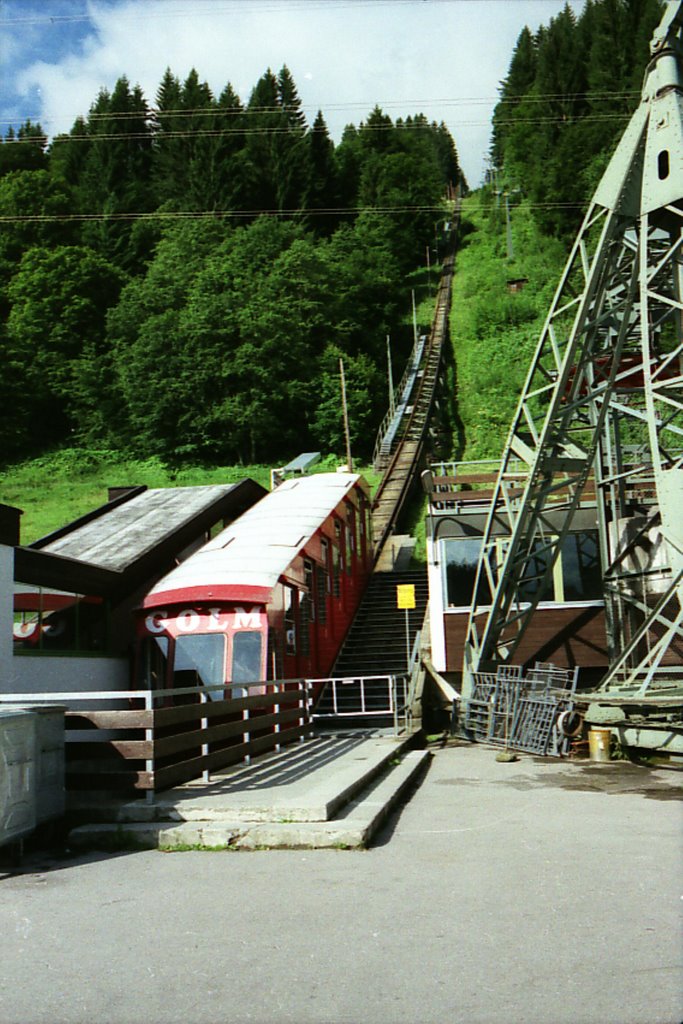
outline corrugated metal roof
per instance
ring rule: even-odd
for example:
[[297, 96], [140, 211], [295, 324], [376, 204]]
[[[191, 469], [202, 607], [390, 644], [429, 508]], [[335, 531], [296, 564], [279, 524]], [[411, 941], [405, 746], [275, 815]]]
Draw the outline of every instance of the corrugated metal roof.
[[181, 527], [235, 488], [235, 484], [172, 488], [149, 489], [115, 508], [42, 547], [43, 551], [113, 570], [121, 571], [155, 547], [173, 531]]
[[238, 519], [165, 577], [150, 591], [150, 595], [200, 586], [248, 586], [272, 588], [286, 570], [296, 553], [312, 536], [359, 479], [359, 475], [334, 473], [297, 478], [286, 481], [251, 508]]

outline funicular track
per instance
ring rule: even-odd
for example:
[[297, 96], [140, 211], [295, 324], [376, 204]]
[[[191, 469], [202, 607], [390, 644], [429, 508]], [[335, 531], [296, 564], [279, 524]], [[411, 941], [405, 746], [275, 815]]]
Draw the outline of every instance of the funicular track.
[[414, 477], [420, 465], [423, 454], [441, 366], [444, 346], [448, 336], [448, 327], [451, 299], [454, 255], [450, 254], [444, 261], [436, 299], [435, 311], [429, 335], [423, 351], [419, 370], [415, 378], [411, 404], [407, 409], [394, 443], [392, 452], [375, 497], [373, 511], [373, 542], [376, 563], [393, 530], [407, 497]]
[[[332, 677], [327, 680], [314, 714], [319, 725], [323, 722], [344, 723], [344, 728], [366, 728], [369, 721], [393, 725], [395, 731], [407, 727], [412, 717], [420, 675], [419, 651], [420, 635], [427, 602], [426, 572], [401, 569], [392, 561], [392, 572], [380, 568], [380, 556], [394, 529], [422, 460], [441, 367], [444, 345], [447, 339], [454, 257], [449, 253], [443, 264], [429, 337], [418, 339], [399, 390], [400, 400], [380, 428], [376, 451], [385, 467], [373, 507], [373, 542], [375, 570], [366, 593], [336, 661]], [[396, 589], [400, 584], [413, 586], [414, 604], [412, 611], [396, 612]]]

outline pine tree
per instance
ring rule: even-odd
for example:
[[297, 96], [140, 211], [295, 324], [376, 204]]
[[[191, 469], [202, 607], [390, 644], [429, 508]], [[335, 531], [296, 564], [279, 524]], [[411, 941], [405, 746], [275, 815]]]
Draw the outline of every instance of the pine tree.
[[503, 166], [506, 144], [514, 129], [513, 124], [523, 100], [531, 91], [535, 81], [537, 66], [536, 40], [526, 26], [518, 37], [511, 60], [508, 75], [501, 85], [501, 98], [495, 108], [493, 116], [493, 137], [491, 153], [493, 165], [499, 168]]
[[183, 176], [183, 148], [178, 135], [184, 128], [184, 118], [181, 112], [181, 87], [178, 79], [167, 67], [156, 95], [156, 110], [154, 121], [155, 149], [153, 167], [153, 182], [157, 206], [169, 203], [173, 204], [180, 197], [179, 182], [179, 175]]
[[304, 118], [295, 86], [287, 68], [283, 67], [277, 78], [269, 68], [263, 75], [252, 92], [247, 108], [246, 124], [248, 133], [245, 151], [245, 160], [249, 182], [245, 184], [254, 210], [300, 211], [307, 189], [309, 171]]
[[13, 127], [9, 126], [4, 138], [0, 134], [0, 177], [10, 171], [29, 170], [41, 170], [47, 168], [47, 158], [46, 153], [47, 139], [40, 124], [33, 124], [29, 118], [21, 126], [15, 134]]
[[306, 209], [310, 211], [329, 211], [315, 216], [312, 221], [312, 227], [319, 232], [330, 233], [339, 225], [339, 215], [333, 212], [340, 204], [340, 196], [334, 145], [330, 137], [322, 111], [318, 110], [309, 137], [309, 165], [310, 169], [305, 201]]
[[152, 154], [152, 134], [148, 107], [139, 86], [131, 90], [128, 80], [124, 75], [117, 82], [112, 93], [102, 90], [90, 111], [86, 124], [86, 138], [82, 171], [75, 189], [80, 212], [104, 214], [113, 217], [84, 226], [83, 239], [117, 265], [131, 268], [137, 261], [137, 254], [129, 248], [131, 225], [124, 220], [117, 219], [116, 215], [151, 211], [154, 205], [150, 187]]
[[216, 159], [218, 170], [218, 176], [216, 200], [218, 208], [226, 210], [238, 210], [241, 206], [241, 199], [244, 186], [244, 152], [246, 147], [245, 124], [245, 112], [240, 99], [229, 82], [221, 92], [216, 109], [217, 142]]

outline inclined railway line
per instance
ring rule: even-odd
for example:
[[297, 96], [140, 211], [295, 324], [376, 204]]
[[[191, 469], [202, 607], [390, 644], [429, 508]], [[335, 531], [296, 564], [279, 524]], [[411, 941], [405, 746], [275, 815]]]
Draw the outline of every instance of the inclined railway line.
[[444, 346], [448, 338], [449, 315], [451, 300], [454, 257], [452, 253], [445, 259], [437, 293], [435, 311], [429, 335], [422, 352], [420, 368], [416, 376], [411, 399], [394, 438], [390, 455], [374, 500], [373, 515], [373, 539], [376, 562], [395, 526], [423, 457], [428, 428], [441, 368]]

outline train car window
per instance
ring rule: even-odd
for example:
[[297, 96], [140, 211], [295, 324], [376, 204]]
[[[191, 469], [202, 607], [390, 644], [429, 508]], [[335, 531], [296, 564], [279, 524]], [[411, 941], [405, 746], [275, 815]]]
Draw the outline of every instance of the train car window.
[[281, 635], [273, 629], [268, 629], [268, 669], [272, 674], [272, 678], [276, 680], [281, 679], [284, 674], [282, 655], [282, 648]]
[[304, 581], [307, 592], [307, 598], [309, 606], [309, 617], [311, 621], [315, 621], [316, 613], [314, 598], [315, 589], [314, 570], [314, 565], [312, 561], [308, 559], [304, 559]]
[[261, 677], [261, 667], [263, 638], [261, 632], [241, 630], [234, 633], [232, 644], [232, 668], [230, 676], [232, 683], [245, 683], [259, 681]]
[[323, 539], [321, 542], [321, 549], [322, 565], [326, 586], [326, 592], [331, 595], [332, 592], [332, 583], [330, 571], [330, 545], [328, 539]]
[[161, 689], [166, 685], [169, 643], [168, 637], [164, 636], [157, 637], [145, 637], [141, 644], [140, 659], [140, 679], [141, 687], [153, 690]]
[[[225, 681], [224, 665], [225, 659], [225, 635], [217, 634], [199, 634], [178, 636], [175, 643], [175, 652], [173, 668], [173, 687], [181, 687], [201, 685], [209, 686], [220, 685]], [[209, 693], [211, 699], [220, 700], [224, 699], [224, 691], [216, 690]]]
[[355, 537], [355, 531], [354, 522], [355, 516], [353, 507], [349, 506], [346, 511], [347, 520], [346, 527], [346, 573], [351, 576], [353, 569], [353, 561]]
[[355, 519], [356, 525], [356, 551], [359, 558], [362, 558], [364, 554], [364, 511], [362, 507], [357, 510]]
[[332, 559], [333, 565], [332, 569], [333, 581], [333, 597], [339, 598], [341, 590], [340, 584], [342, 567], [341, 565], [342, 553], [342, 523], [335, 519], [335, 531], [336, 543], [332, 549]]
[[302, 655], [308, 656], [310, 653], [310, 625], [313, 609], [313, 604], [308, 594], [302, 592], [299, 596], [299, 629], [298, 633], [299, 641], [299, 650]]
[[316, 565], [316, 589], [315, 593], [316, 605], [316, 613], [318, 621], [324, 626], [327, 621], [327, 595], [330, 590], [330, 579], [328, 569], [328, 559], [329, 547], [326, 541], [322, 541], [322, 551], [323, 565]]
[[296, 654], [297, 648], [296, 609], [296, 593], [294, 589], [288, 586], [284, 586], [284, 615], [285, 637], [285, 654], [292, 655]]
[[314, 567], [313, 562], [309, 559], [304, 559], [303, 565], [304, 571], [304, 581], [306, 590], [299, 593], [299, 648], [301, 653], [306, 656], [310, 654], [310, 624], [315, 621], [315, 590]]

